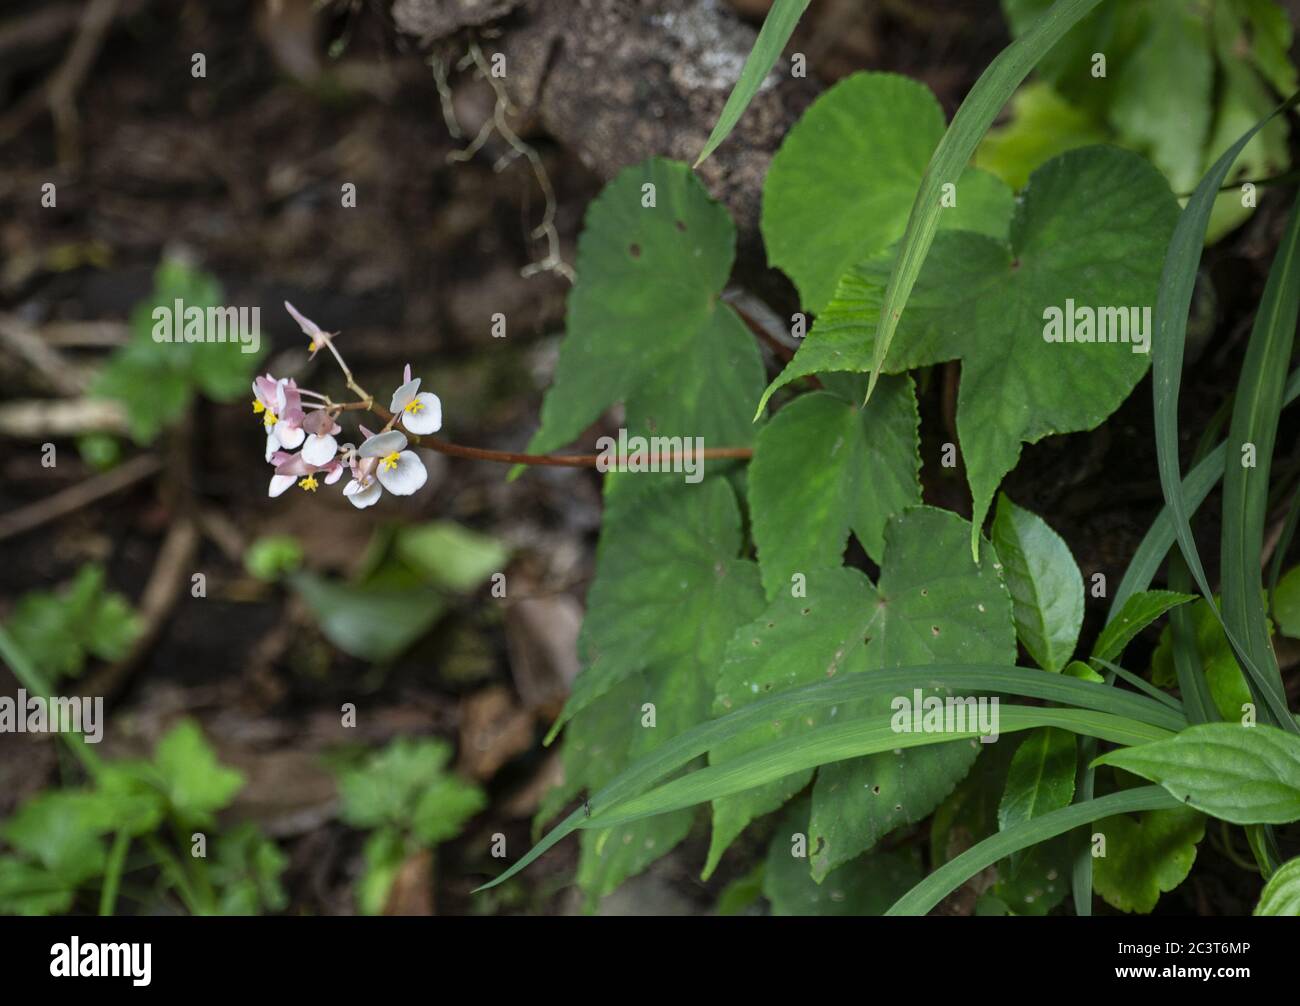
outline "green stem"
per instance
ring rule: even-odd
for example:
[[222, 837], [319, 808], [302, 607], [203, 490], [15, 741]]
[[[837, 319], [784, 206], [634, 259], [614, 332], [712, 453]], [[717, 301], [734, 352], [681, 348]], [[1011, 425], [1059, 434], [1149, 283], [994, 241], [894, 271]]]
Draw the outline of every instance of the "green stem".
[[99, 905], [99, 915], [104, 917], [113, 915], [131, 837], [126, 831], [117, 831], [109, 855]]

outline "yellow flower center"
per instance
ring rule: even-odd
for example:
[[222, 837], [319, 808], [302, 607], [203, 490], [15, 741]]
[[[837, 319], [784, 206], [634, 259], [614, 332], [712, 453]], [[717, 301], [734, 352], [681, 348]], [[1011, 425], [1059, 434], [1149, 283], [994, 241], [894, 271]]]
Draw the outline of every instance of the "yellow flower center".
[[317, 348], [317, 344], [315, 340], [311, 340], [309, 343], [309, 351], [315, 352]]
[[319, 484], [313, 475], [308, 475], [297, 483], [303, 490], [315, 492]]
[[416, 399], [414, 399], [404, 407], [404, 411], [410, 413], [418, 413], [424, 409], [424, 403]]
[[382, 459], [380, 463], [381, 467], [387, 470], [395, 469], [398, 465], [400, 459], [399, 452], [394, 451]]
[[262, 413], [266, 408], [260, 400], [254, 399], [252, 402], [252, 407], [255, 415]]
[[265, 408], [263, 421], [266, 428], [271, 428], [278, 422], [278, 418], [276, 416], [269, 408]]

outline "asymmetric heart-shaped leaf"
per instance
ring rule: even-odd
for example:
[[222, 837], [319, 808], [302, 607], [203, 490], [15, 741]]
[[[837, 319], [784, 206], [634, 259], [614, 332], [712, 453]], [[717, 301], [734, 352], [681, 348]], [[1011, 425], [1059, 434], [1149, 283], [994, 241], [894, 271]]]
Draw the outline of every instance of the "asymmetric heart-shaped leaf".
[[763, 381], [762, 361], [751, 333], [719, 295], [730, 274], [736, 233], [729, 217], [684, 164], [654, 158], [623, 170], [590, 205], [579, 243], [576, 264], [577, 280], [567, 300], [566, 330], [553, 383], [543, 402], [540, 428], [531, 440], [529, 452], [547, 452], [570, 442], [617, 400], [626, 403], [626, 426], [632, 434], [672, 437], [703, 437], [705, 447], [748, 445], [755, 434], [752, 419]]
[[[875, 589], [862, 573], [847, 569], [817, 569], [772, 601], [762, 615], [738, 630], [729, 644], [718, 686], [715, 713], [727, 713], [773, 693], [831, 677], [889, 667], [954, 662], [1013, 663], [1015, 649], [1009, 597], [989, 555], [978, 567], [967, 552], [968, 524], [950, 512], [922, 507], [908, 509], [887, 524], [881, 580]], [[978, 751], [978, 743], [956, 741], [864, 757], [821, 767], [814, 793], [810, 855], [817, 880], [867, 849], [892, 828], [930, 812], [968, 770]], [[896, 712], [896, 696], [884, 695], [793, 718], [779, 718], [712, 749], [710, 763], [726, 762], [774, 740], [836, 721], [872, 717], [887, 723]], [[749, 821], [780, 806], [806, 785], [811, 773], [806, 771], [714, 801], [714, 834], [705, 875]]]
[[[890, 373], [955, 359], [963, 361], [956, 420], [974, 503], [973, 532], [981, 526], [999, 481], [1016, 464], [1022, 445], [1052, 434], [1092, 429], [1118, 407], [1147, 369], [1151, 334], [1150, 309], [1154, 305], [1163, 257], [1179, 210], [1164, 178], [1138, 156], [1112, 148], [1092, 147], [1067, 152], [1035, 171], [1014, 210], [1010, 245], [981, 234], [953, 231], [938, 234], [899, 323], [887, 358]], [[800, 376], [827, 371], [866, 371], [871, 367], [876, 327], [893, 263], [892, 250], [857, 265], [844, 276], [836, 294], [793, 359], [766, 394]]]
[[793, 806], [774, 835], [767, 855], [762, 890], [776, 916], [880, 916], [903, 894], [921, 879], [922, 872], [915, 856], [907, 850], [867, 853], [840, 867], [818, 885], [809, 875], [807, 858], [794, 855], [800, 832], [805, 846], [810, 805], [806, 799]]
[[[568, 723], [564, 748], [565, 782], [560, 798], [598, 789], [634, 761], [708, 717], [726, 643], [738, 627], [761, 610], [762, 596], [756, 563], [738, 558], [742, 545], [740, 513], [728, 482], [713, 478], [697, 485], [658, 486], [639, 493], [610, 493], [580, 645], [588, 666], [579, 676], [564, 716]], [[686, 811], [584, 832], [578, 881], [593, 899], [602, 896], [672, 848], [688, 832], [692, 814]]]
[[[968, 523], [945, 511], [918, 507], [891, 521], [886, 530], [886, 556], [877, 590], [876, 618], [867, 647], [868, 667], [878, 668], [951, 662], [1014, 663], [1016, 651], [1010, 599], [995, 551], [990, 547], [977, 566], [964, 547], [971, 534]], [[814, 788], [810, 837], [813, 842], [813, 875], [816, 880], [873, 846], [884, 834], [928, 815], [968, 772], [982, 745], [972, 740], [899, 750], [830, 764], [820, 769]], [[862, 703], [862, 709], [841, 711], [841, 715], [900, 715], [897, 703], [903, 697], [912, 707], [915, 695]]]
[[883, 549], [883, 531], [888, 518], [921, 501], [918, 441], [919, 417], [911, 378], [889, 378], [865, 406], [823, 391], [800, 396], [782, 409], [759, 434], [747, 481], [753, 528], [765, 588], [770, 598], [789, 585], [793, 574], [840, 563], [849, 532], [853, 531], [870, 557], [879, 562]]
[[[807, 571], [802, 589], [785, 591], [776, 596], [757, 619], [739, 629], [728, 644], [717, 687], [714, 711], [718, 716], [779, 691], [868, 668], [865, 640], [875, 616], [876, 591], [863, 573], [849, 568], [827, 568]], [[703, 876], [709, 877], [724, 851], [751, 821], [782, 806], [807, 785], [814, 771], [808, 770], [713, 802], [713, 836]], [[783, 717], [714, 749], [709, 756], [712, 764], [723, 763], [765, 743], [831, 723], [829, 710], [793, 717]]]
[[1300, 737], [1263, 724], [1250, 727], [1228, 723], [1212, 723], [1189, 727], [1171, 739], [1115, 750], [1096, 760], [1096, 764], [1110, 764], [1162, 785], [1172, 795], [1192, 807], [1218, 818], [1237, 824], [1287, 823], [1300, 819]]
[[[925, 84], [889, 73], [858, 73], [842, 80], [818, 97], [789, 132], [771, 163], [764, 187], [762, 229], [771, 264], [782, 269], [797, 284], [804, 309], [819, 313], [833, 295], [837, 280], [853, 265], [890, 246], [902, 236], [920, 180], [945, 129], [943, 110]], [[976, 169], [967, 169], [951, 194], [956, 201], [940, 217], [941, 226], [979, 232], [1005, 240], [1012, 201], [1011, 192], [998, 178]]]
[[575, 681], [569, 701], [550, 734], [554, 736], [566, 722], [624, 678], [643, 669], [681, 664], [701, 667], [713, 678], [718, 668], [700, 664], [700, 648], [714, 639], [719, 653], [736, 626], [756, 614], [762, 601], [757, 589], [757, 566], [741, 558], [740, 518], [732, 490], [723, 480], [709, 480], [697, 485], [655, 487], [644, 493], [609, 493], [597, 558], [596, 576], [589, 591], [579, 650], [587, 665]]

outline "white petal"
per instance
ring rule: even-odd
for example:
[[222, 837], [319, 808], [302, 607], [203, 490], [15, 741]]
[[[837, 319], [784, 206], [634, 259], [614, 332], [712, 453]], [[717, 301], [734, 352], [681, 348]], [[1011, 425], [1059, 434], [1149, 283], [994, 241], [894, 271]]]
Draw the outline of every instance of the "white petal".
[[392, 430], [368, 438], [361, 446], [358, 453], [362, 457], [384, 457], [392, 453], [401, 451], [407, 446], [407, 439], [404, 434], [397, 430]]
[[313, 434], [307, 436], [301, 453], [303, 460], [312, 465], [324, 465], [333, 460], [337, 452], [337, 440], [331, 435], [320, 436]]
[[287, 300], [283, 302], [286, 309], [300, 326], [305, 335], [314, 337], [322, 332], [317, 324], [304, 316], [291, 304]]
[[289, 475], [273, 475], [270, 481], [268, 492], [269, 497], [277, 497], [294, 485], [297, 480], [295, 476]]
[[265, 455], [265, 461], [270, 462], [274, 453], [281, 448], [281, 444], [273, 428], [267, 432]]
[[290, 450], [297, 449], [303, 442], [306, 435], [301, 427], [291, 426], [281, 420], [274, 426], [274, 432], [282, 446]]
[[442, 409], [440, 400], [437, 395], [429, 392], [423, 392], [414, 397], [423, 407], [415, 411], [402, 412], [402, 423], [407, 430], [418, 435], [430, 434], [440, 430], [442, 423]]
[[354, 479], [345, 486], [343, 493], [355, 507], [362, 509], [370, 506], [377, 502], [382, 494], [382, 488], [378, 482], [372, 482], [369, 486], [362, 488], [361, 483]]
[[341, 478], [345, 468], [340, 464], [326, 474], [324, 480], [326, 485], [333, 485]]
[[411, 495], [423, 486], [428, 478], [424, 464], [413, 451], [401, 451], [395, 467], [389, 468], [381, 461], [377, 473], [378, 479], [388, 491], [396, 495]]
[[415, 399], [420, 385], [420, 379], [416, 378], [401, 385], [393, 394], [390, 405], [390, 410], [395, 414], [400, 414], [408, 403]]
[[282, 378], [277, 381], [276, 387], [275, 410], [276, 415], [282, 414], [286, 409], [287, 402], [286, 393], [286, 387], [287, 379]]

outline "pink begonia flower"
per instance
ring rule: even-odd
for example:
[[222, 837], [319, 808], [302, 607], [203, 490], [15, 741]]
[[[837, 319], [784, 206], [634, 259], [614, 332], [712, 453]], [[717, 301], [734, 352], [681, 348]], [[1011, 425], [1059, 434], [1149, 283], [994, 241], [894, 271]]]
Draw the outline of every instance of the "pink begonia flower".
[[255, 378], [252, 387], [254, 393], [253, 410], [255, 414], [261, 414], [267, 434], [266, 460], [270, 461], [274, 453], [281, 448], [294, 449], [302, 444], [305, 436], [302, 426], [305, 415], [296, 383], [291, 379], [276, 379], [268, 374]]
[[427, 481], [427, 472], [423, 463], [414, 452], [405, 449], [408, 439], [399, 431], [394, 430], [372, 435], [363, 428], [368, 437], [355, 452], [351, 478], [342, 492], [358, 508], [365, 508], [377, 502], [384, 488], [395, 495], [411, 495], [420, 489]]
[[320, 486], [315, 476], [320, 473], [325, 472], [324, 482], [328, 485], [336, 483], [342, 476], [344, 469], [342, 462], [333, 460], [326, 464], [311, 464], [304, 460], [301, 454], [293, 454], [282, 450], [275, 452], [270, 461], [277, 466], [269, 484], [268, 493], [269, 497], [278, 497], [296, 482], [302, 489], [313, 492]]
[[342, 429], [325, 408], [310, 412], [303, 421], [303, 428], [307, 434], [301, 453], [305, 462], [314, 465], [325, 465], [334, 459], [338, 451], [338, 444], [335, 437]]
[[327, 344], [337, 333], [324, 332], [315, 322], [305, 317], [287, 300], [283, 302], [286, 309], [299, 325], [301, 329], [309, 338], [309, 359], [314, 358], [317, 352]]
[[404, 372], [404, 383], [395, 391], [390, 404], [390, 411], [396, 416], [400, 417], [402, 424], [408, 431], [417, 435], [430, 434], [440, 430], [442, 421], [442, 409], [440, 399], [433, 393], [419, 391], [421, 379], [411, 377], [411, 368], [408, 363]]

